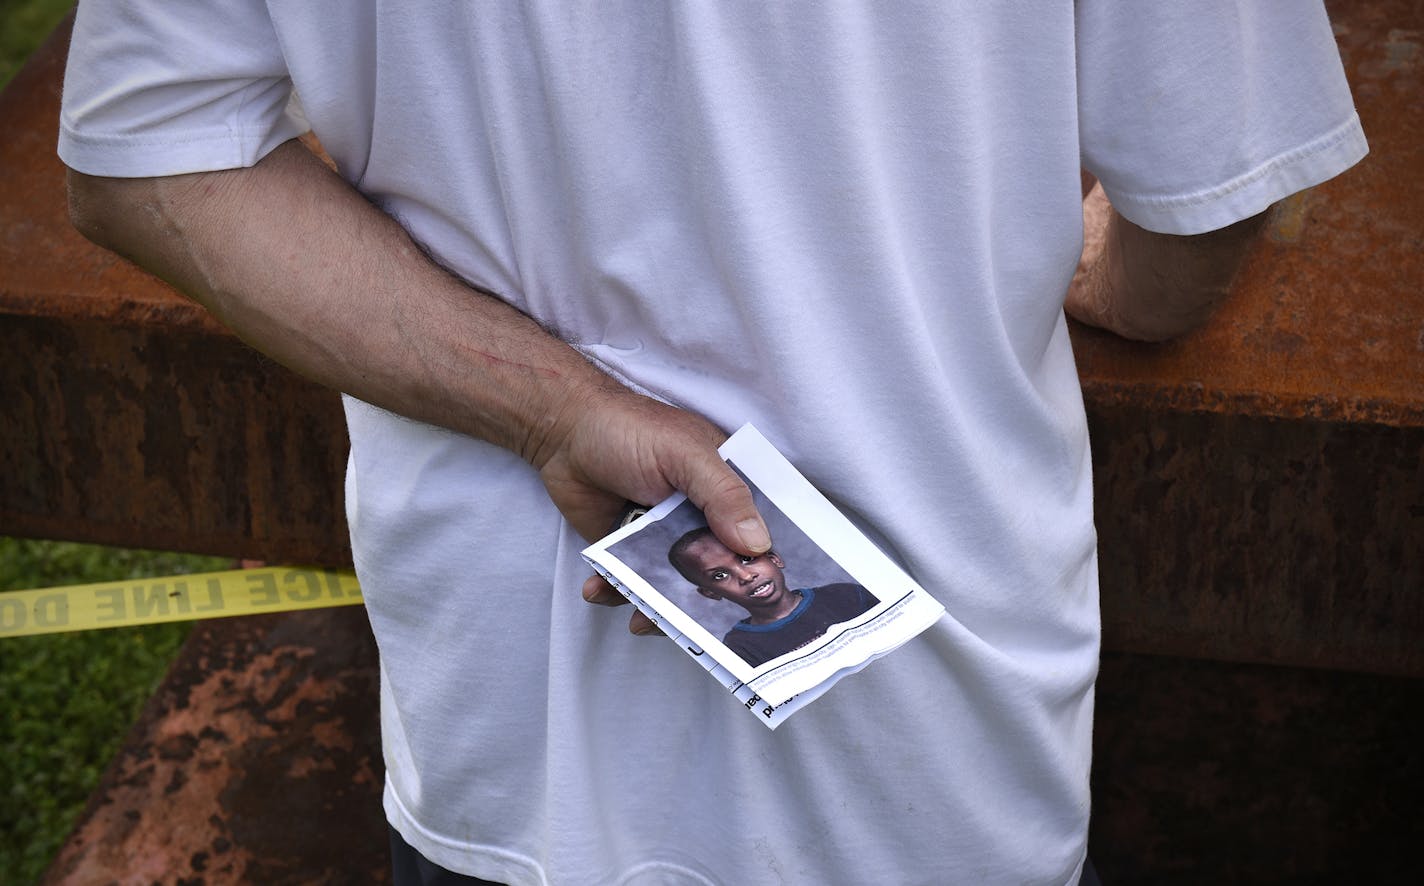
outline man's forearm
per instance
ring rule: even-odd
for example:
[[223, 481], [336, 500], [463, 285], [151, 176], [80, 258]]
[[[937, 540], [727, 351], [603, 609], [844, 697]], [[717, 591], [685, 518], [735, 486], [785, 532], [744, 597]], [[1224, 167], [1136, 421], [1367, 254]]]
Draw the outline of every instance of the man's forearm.
[[430, 262], [399, 225], [360, 196], [297, 142], [290, 142], [252, 168], [155, 179], [99, 179], [71, 173], [71, 213], [81, 232], [164, 278], [201, 303], [249, 343], [307, 377], [405, 415], [479, 437], [515, 451], [537, 465], [549, 425], [569, 405], [612, 383], [578, 354], [502, 301], [469, 287]]
[[[82, 233], [164, 278], [205, 306], [254, 347], [309, 378], [404, 416], [449, 428], [514, 451], [535, 467], [554, 504], [584, 538], [600, 537], [628, 500], [651, 505], [677, 490], [687, 494], [725, 544], [745, 554], [764, 552], [771, 542], [746, 486], [715, 451], [727, 435], [704, 418], [630, 392], [511, 306], [456, 279], [432, 262], [395, 221], [373, 206], [297, 142], [289, 142], [249, 169], [135, 180], [70, 175], [71, 216]], [[623, 598], [605, 587], [584, 591], [595, 602], [621, 602]]]
[[1236, 275], [1264, 225], [1265, 212], [1214, 232], [1190, 236], [1160, 234], [1138, 227], [1113, 210], [1100, 189], [1093, 190], [1091, 177], [1084, 176], [1085, 247], [1079, 269], [1070, 288], [1065, 307], [1073, 318], [1135, 340], [1164, 341], [1198, 328], [1229, 294]]

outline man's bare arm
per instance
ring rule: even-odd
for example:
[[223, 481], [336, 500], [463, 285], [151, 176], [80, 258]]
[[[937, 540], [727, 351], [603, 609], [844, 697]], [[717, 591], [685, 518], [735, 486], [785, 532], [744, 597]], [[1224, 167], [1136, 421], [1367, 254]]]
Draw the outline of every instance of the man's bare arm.
[[1217, 231], [1191, 236], [1168, 235], [1147, 231], [1124, 218], [1111, 207], [1099, 186], [1084, 173], [1085, 244], [1082, 258], [1068, 294], [1064, 309], [1077, 320], [1138, 341], [1165, 341], [1200, 327], [1229, 293], [1234, 279], [1264, 225], [1266, 212]]
[[[677, 488], [703, 508], [716, 535], [743, 553], [760, 553], [770, 544], [746, 486], [714, 452], [726, 434], [698, 416], [631, 393], [508, 304], [464, 284], [430, 261], [396, 222], [373, 206], [296, 141], [285, 144], [252, 168], [151, 179], [97, 178], [70, 172], [70, 215], [80, 232], [167, 280], [206, 307], [251, 345], [303, 375], [397, 413], [456, 430], [514, 451], [537, 469], [553, 501], [581, 534], [593, 539], [606, 531], [626, 499], [652, 505]], [[622, 600], [594, 582], [584, 594], [598, 602]]]

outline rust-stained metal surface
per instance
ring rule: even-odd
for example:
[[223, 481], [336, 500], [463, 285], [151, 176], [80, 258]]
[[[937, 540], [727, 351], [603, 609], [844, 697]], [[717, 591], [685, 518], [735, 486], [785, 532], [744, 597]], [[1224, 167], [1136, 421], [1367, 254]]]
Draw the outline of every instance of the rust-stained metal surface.
[[1355, 670], [1424, 677], [1424, 430], [1363, 423], [1322, 422], [1100, 406], [1091, 412], [1104, 648], [1126, 651]]
[[1095, 724], [1092, 821], [1089, 852], [1106, 886], [1149, 886], [1359, 884], [1373, 886], [1412, 886], [1419, 881], [1418, 848], [1424, 840], [1420, 795], [1424, 788], [1424, 681], [1322, 671], [1207, 662], [1167, 657], [1107, 654], [1101, 666]]
[[346, 437], [338, 397], [261, 358], [222, 329], [204, 310], [130, 264], [82, 239], [67, 222], [61, 165], [55, 155], [59, 92], [68, 33], [66, 24], [0, 94], [0, 118], [7, 122], [0, 148], [0, 391], [0, 534], [48, 537], [292, 562], [344, 565], [350, 558], [341, 497]]
[[1173, 411], [1200, 410], [1218, 413], [1424, 427], [1424, 80], [1424, 8], [1412, 0], [1328, 3], [1345, 67], [1371, 149], [1370, 156], [1346, 174], [1286, 200], [1274, 216], [1267, 236], [1240, 279], [1237, 291], [1206, 328], [1161, 347], [1136, 344], [1084, 327], [1074, 327], [1074, 342], [1089, 404]]
[[64, 170], [56, 154], [60, 91], [72, 20], [71, 15], [33, 56], [0, 95], [0, 119], [5, 120], [5, 136], [0, 141], [0, 274], [0, 308], [5, 314], [101, 320], [146, 325], [172, 330], [200, 330], [227, 335], [203, 309], [119, 257], [89, 243], [69, 226], [63, 188]]
[[1424, 676], [1424, 187], [1424, 5], [1400, 2], [1331, 4], [1342, 55], [1372, 150], [1364, 162], [1340, 177], [1285, 202], [1225, 310], [1199, 333], [1163, 346], [1140, 345], [1080, 327], [1074, 333], [1093, 443], [1105, 649]]
[[349, 545], [341, 508], [346, 437], [338, 400], [330, 392], [308, 385], [228, 336], [77, 319], [11, 316], [0, 321], [0, 407], [0, 532], [291, 562], [339, 565], [349, 562]]
[[[1092, 856], [1107, 883], [1198, 884], [1323, 883], [1413, 884], [1418, 876], [1412, 849], [1424, 835], [1418, 797], [1424, 786], [1424, 680], [1109, 653], [1100, 672], [1094, 748]], [[358, 610], [329, 610], [234, 619], [200, 625], [102, 780], [74, 834], [41, 882], [46, 886], [89, 884], [388, 883], [376, 716], [374, 648]]]
[[344, 609], [256, 616], [199, 623], [104, 776], [77, 827], [41, 882], [48, 886], [104, 884], [377, 884], [389, 881], [389, 859], [380, 796], [383, 779], [378, 728], [376, 651], [362, 609]]

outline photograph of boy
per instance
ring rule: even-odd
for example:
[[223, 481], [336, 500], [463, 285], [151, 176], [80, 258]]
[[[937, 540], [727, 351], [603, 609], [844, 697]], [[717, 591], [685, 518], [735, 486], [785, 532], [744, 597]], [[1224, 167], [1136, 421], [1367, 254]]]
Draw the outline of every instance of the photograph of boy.
[[725, 645], [754, 667], [822, 637], [831, 626], [851, 619], [873, 608], [879, 601], [862, 586], [851, 583], [835, 583], [813, 588], [790, 589], [783, 572], [785, 564], [774, 549], [755, 557], [736, 554], [721, 543], [705, 525], [686, 532], [669, 549], [668, 560], [705, 598], [731, 601], [746, 610], [748, 617], [734, 624], [722, 640]]

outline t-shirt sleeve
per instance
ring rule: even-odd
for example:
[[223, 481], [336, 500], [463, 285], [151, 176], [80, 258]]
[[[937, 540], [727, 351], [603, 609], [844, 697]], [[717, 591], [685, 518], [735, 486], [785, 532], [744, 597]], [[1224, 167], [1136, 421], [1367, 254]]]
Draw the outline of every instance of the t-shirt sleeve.
[[1351, 98], [1331, 26], [1320, 0], [1194, 0], [1190, 3], [1124, 2], [1117, 0], [1082, 0], [1077, 4], [1080, 147], [1083, 167], [1098, 177], [1114, 207], [1137, 225], [1162, 233], [1193, 234], [1217, 229], [1261, 212], [1272, 203], [1336, 175], [1364, 157], [1368, 148]]
[[64, 82], [58, 150], [65, 164], [88, 174], [121, 177], [144, 177], [250, 166], [283, 142], [306, 129], [298, 114], [288, 112], [291, 86], [281, 49], [263, 4], [241, 0], [227, 2], [155, 3], [142, 0], [114, 0], [79, 4]]

